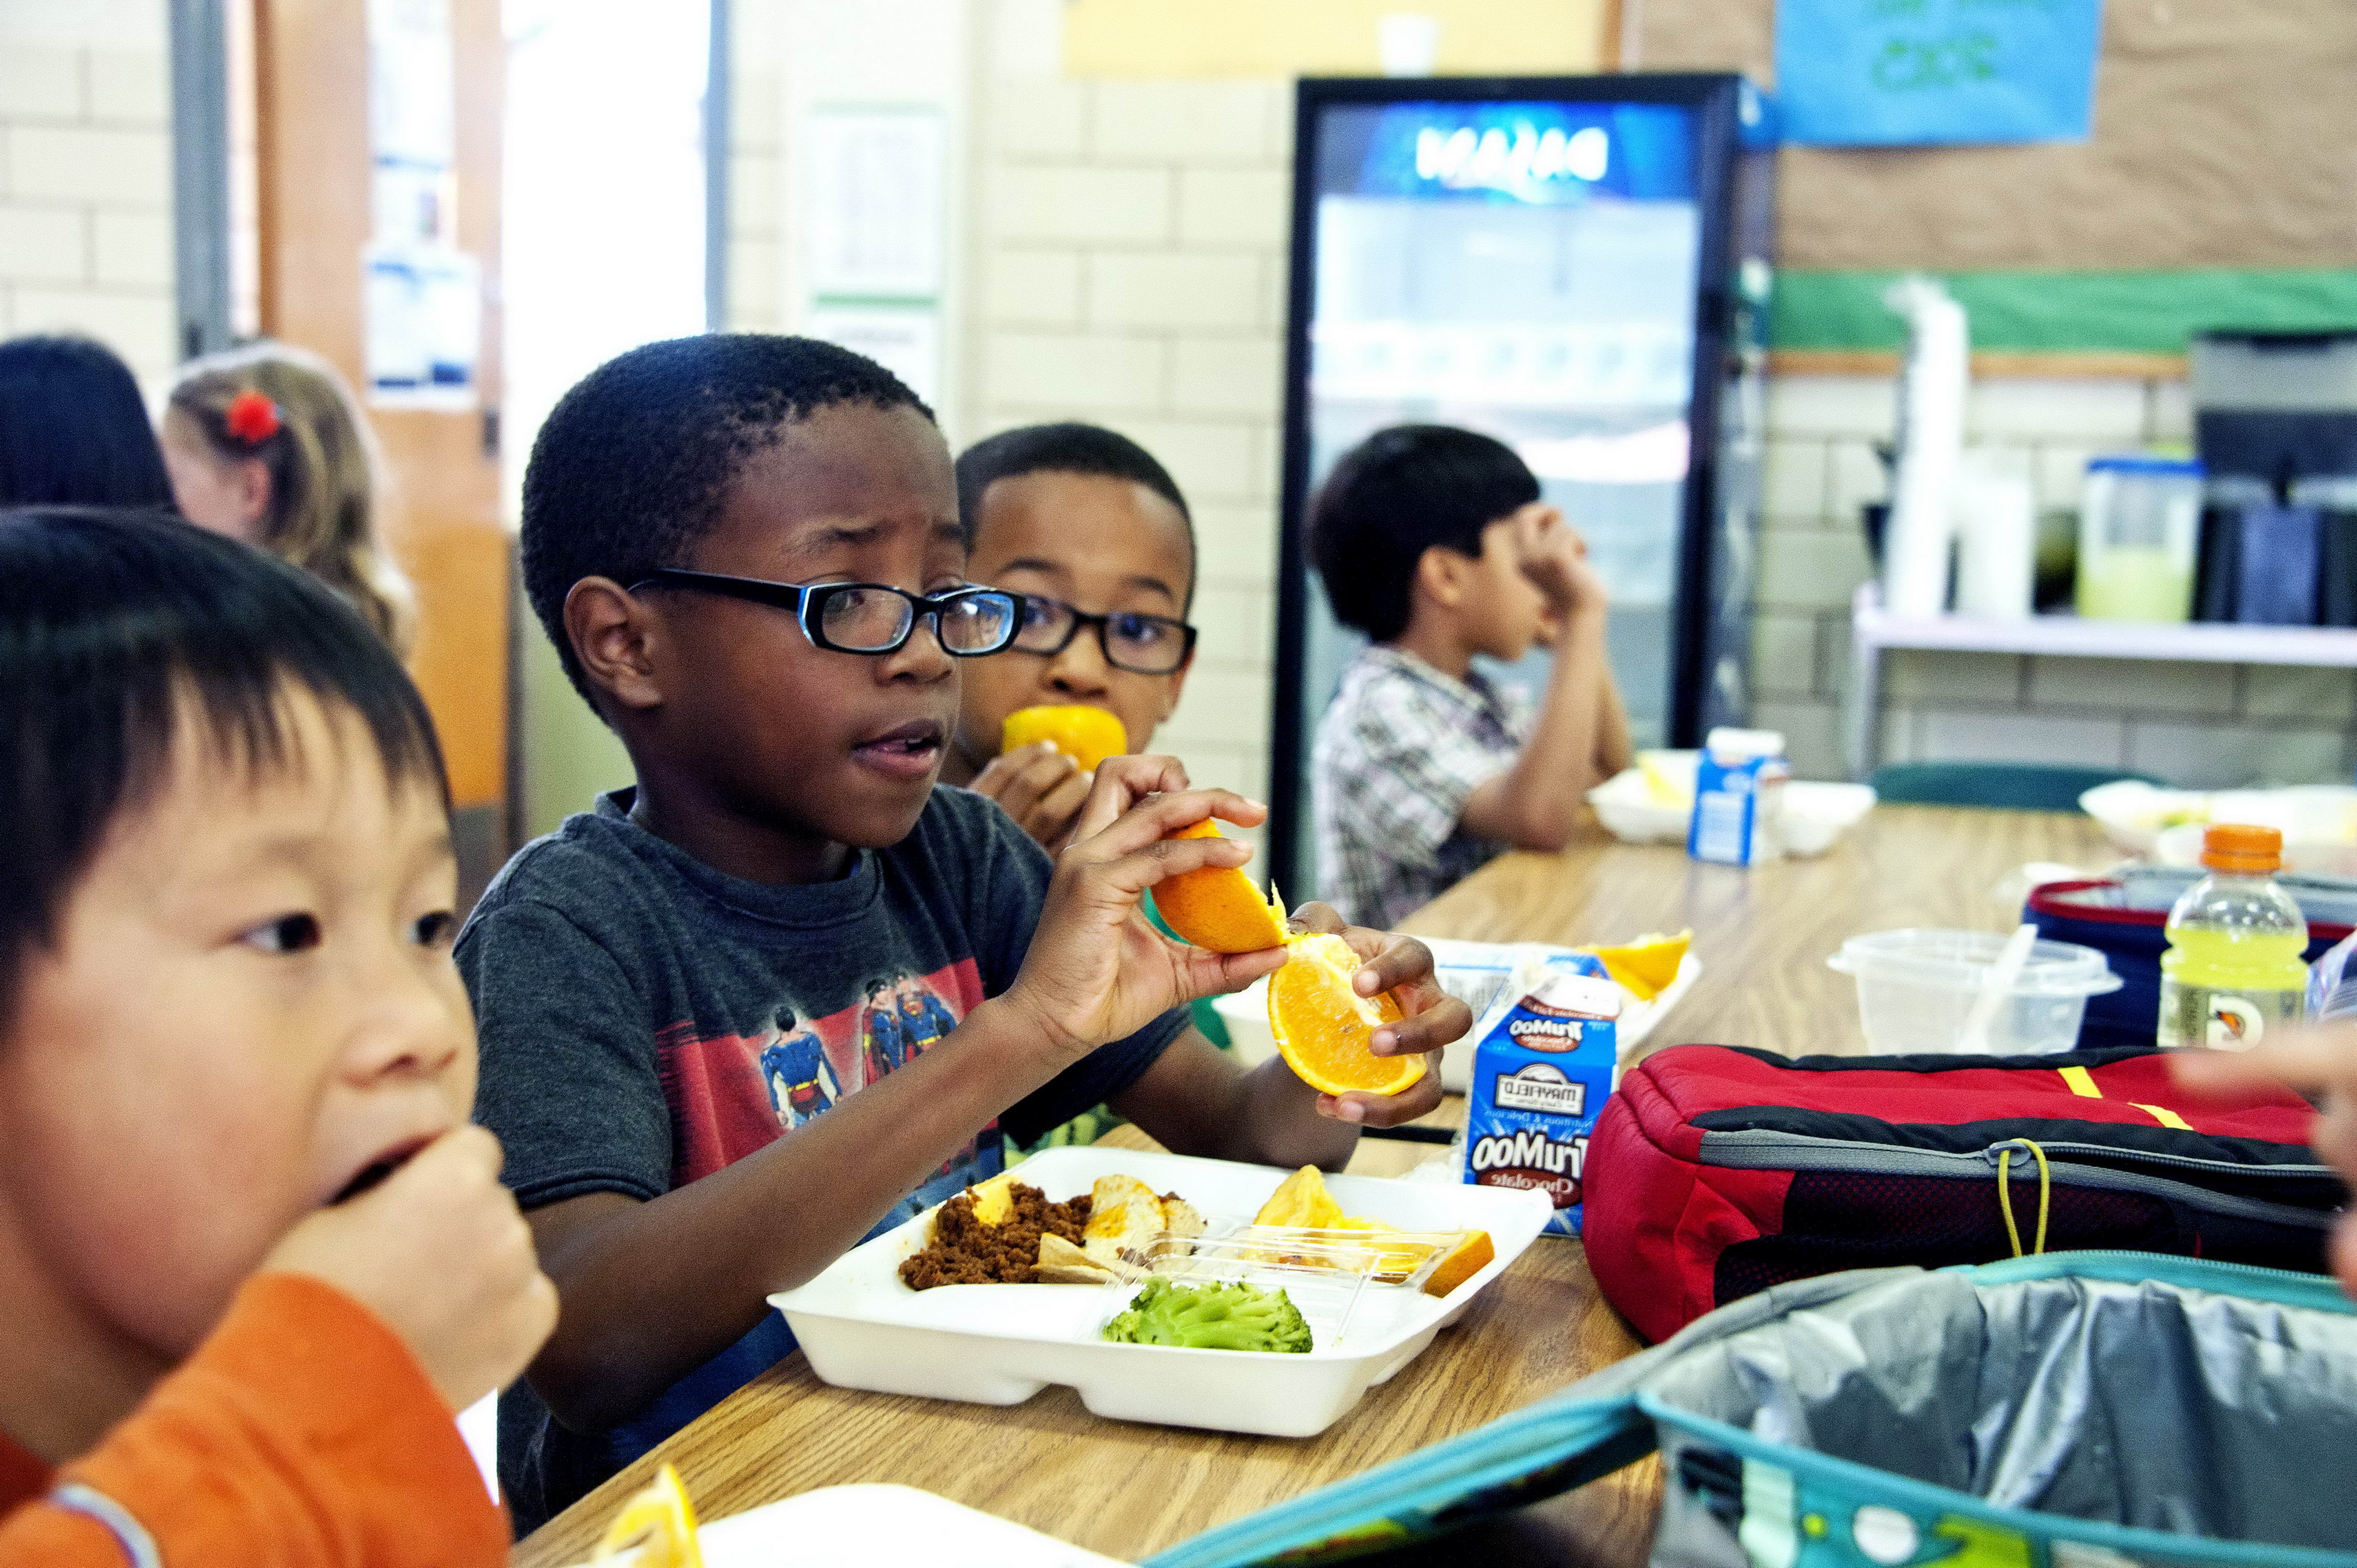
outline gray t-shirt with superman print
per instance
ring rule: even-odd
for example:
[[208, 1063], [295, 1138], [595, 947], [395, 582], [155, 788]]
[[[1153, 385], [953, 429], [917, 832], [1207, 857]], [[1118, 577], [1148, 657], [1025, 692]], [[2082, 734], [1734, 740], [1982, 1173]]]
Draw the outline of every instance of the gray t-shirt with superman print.
[[[725, 875], [630, 821], [630, 791], [617, 791], [518, 853], [490, 886], [457, 940], [457, 959], [474, 1001], [482, 1051], [477, 1117], [503, 1141], [506, 1180], [526, 1209], [600, 1190], [649, 1200], [749, 1155], [929, 1048], [980, 1002], [1013, 983], [1041, 911], [1051, 863], [994, 802], [966, 790], [937, 788], [909, 837], [884, 851], [859, 851], [847, 875], [822, 885], [770, 886]], [[781, 1318], [774, 1316], [615, 1430], [582, 1434], [558, 1425], [525, 1383], [502, 1398], [500, 1445], [501, 1479], [520, 1530], [530, 1530], [793, 1348]], [[1187, 1024], [1183, 1008], [1092, 1054], [1006, 1111], [883, 1220], [879, 1231], [1001, 1168], [1001, 1134], [1026, 1142], [1129, 1087]]]

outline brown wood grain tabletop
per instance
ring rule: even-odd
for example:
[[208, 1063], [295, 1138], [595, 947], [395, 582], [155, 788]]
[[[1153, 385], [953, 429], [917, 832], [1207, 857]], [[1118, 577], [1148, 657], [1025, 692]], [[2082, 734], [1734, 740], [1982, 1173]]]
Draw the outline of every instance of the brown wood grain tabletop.
[[[1481, 1295], [1463, 1320], [1318, 1438], [1276, 1439], [1099, 1420], [1067, 1389], [1050, 1388], [1020, 1406], [991, 1407], [831, 1388], [797, 1352], [519, 1544], [517, 1568], [555, 1568], [585, 1562], [619, 1503], [665, 1460], [676, 1465], [705, 1518], [718, 1519], [818, 1487], [888, 1481], [923, 1488], [1117, 1559], [1140, 1560], [1211, 1528], [1480, 1425], [1562, 1388], [1635, 1350], [1638, 1342], [1597, 1291], [1578, 1241], [1543, 1238]], [[1591, 943], [1692, 927], [1704, 970], [1693, 991], [1663, 1021], [1647, 1048], [1695, 1040], [1769, 1047], [1792, 1053], [1862, 1050], [1851, 981], [1824, 964], [1848, 935], [1906, 925], [2009, 929], [2020, 908], [1995, 895], [2008, 872], [2031, 860], [2098, 866], [2111, 860], [2089, 820], [2072, 815], [1884, 806], [1824, 856], [1746, 869], [1695, 865], [1677, 847], [1618, 845], [1595, 828], [1560, 855], [1504, 855], [1405, 923], [1408, 931], [1472, 940]], [[1660, 1477], [1651, 1460], [1572, 1494], [1435, 1544], [1429, 1561], [1546, 1561], [1635, 1566], [1648, 1552]], [[1434, 1144], [1366, 1139], [1350, 1169], [1394, 1176], [1439, 1155]], [[1464, 1102], [1452, 1097], [1429, 1122], [1461, 1124]], [[1150, 1149], [1145, 1135], [1124, 1127], [1106, 1142]]]

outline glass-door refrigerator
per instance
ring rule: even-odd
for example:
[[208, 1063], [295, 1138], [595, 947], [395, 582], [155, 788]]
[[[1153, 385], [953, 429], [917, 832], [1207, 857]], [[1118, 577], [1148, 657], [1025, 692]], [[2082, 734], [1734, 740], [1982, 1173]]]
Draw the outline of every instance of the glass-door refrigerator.
[[[1303, 80], [1297, 95], [1268, 864], [1289, 898], [1317, 896], [1310, 756], [1317, 725], [1361, 637], [1336, 622], [1308, 560], [1302, 521], [1316, 488], [1341, 453], [1379, 429], [1401, 423], [1457, 424], [1512, 445], [1585, 538], [1610, 595], [1609, 653], [1640, 747], [1695, 745], [1707, 727], [1748, 719], [1749, 612], [1756, 551], [1771, 188], [1765, 102], [1740, 76], [1633, 73], [1584, 78]], [[1549, 655], [1543, 650], [1491, 675], [1542, 691]]]

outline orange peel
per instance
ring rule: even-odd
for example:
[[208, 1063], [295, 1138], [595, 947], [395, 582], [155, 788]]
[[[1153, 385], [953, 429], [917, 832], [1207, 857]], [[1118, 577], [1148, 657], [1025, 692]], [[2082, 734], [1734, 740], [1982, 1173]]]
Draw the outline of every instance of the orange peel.
[[1094, 771], [1107, 757], [1126, 754], [1130, 744], [1121, 719], [1103, 708], [1082, 704], [1053, 704], [1027, 707], [1008, 714], [1002, 725], [1002, 753], [1044, 741], [1072, 758], [1083, 771]]
[[1455, 1248], [1442, 1257], [1420, 1287], [1426, 1294], [1444, 1297], [1495, 1259], [1493, 1241], [1487, 1231], [1478, 1230], [1467, 1233]]
[[[1156, 886], [1153, 896], [1157, 911], [1173, 931], [1192, 945], [1218, 952], [1232, 954], [1257, 951], [1286, 944], [1290, 935], [1284, 908], [1273, 893], [1265, 897], [1240, 868], [1208, 866], [1170, 876]], [[1170, 839], [1223, 838], [1216, 822], [1208, 818], [1165, 836]]]

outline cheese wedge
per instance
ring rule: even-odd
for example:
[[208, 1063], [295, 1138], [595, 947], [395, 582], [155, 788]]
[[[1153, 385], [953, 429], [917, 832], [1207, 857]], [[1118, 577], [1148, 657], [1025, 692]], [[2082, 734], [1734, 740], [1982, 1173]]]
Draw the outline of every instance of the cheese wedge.
[[974, 1199], [974, 1217], [978, 1223], [995, 1226], [1005, 1222], [1013, 1210], [1011, 1190], [1016, 1179], [1013, 1173], [1004, 1173], [969, 1189]]

